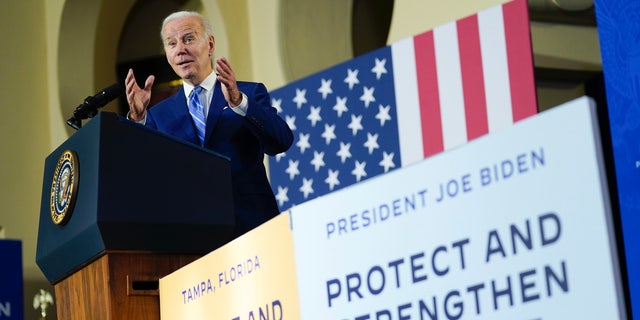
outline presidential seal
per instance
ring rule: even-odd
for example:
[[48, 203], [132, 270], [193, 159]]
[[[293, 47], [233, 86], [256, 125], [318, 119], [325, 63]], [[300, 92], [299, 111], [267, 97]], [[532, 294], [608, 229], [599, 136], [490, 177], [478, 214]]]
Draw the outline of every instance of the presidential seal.
[[50, 212], [53, 223], [59, 225], [64, 225], [71, 216], [75, 202], [78, 188], [79, 177], [78, 162], [77, 155], [72, 150], [66, 150], [61, 155], [58, 160], [54, 173], [51, 187], [50, 206]]

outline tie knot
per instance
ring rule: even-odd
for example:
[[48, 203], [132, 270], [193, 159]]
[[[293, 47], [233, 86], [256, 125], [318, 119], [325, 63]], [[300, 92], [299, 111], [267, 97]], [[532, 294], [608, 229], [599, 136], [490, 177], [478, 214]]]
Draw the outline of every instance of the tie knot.
[[193, 90], [194, 94], [199, 95], [201, 94], [204, 89], [204, 88], [200, 86], [195, 86]]

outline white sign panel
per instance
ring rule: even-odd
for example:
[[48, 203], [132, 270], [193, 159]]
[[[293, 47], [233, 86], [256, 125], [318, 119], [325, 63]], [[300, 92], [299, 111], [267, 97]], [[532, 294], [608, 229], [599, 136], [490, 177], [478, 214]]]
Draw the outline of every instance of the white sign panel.
[[594, 106], [588, 98], [581, 98], [521, 122], [510, 128], [476, 140], [462, 147], [432, 157], [424, 161], [292, 208], [292, 220], [302, 319], [404, 320], [409, 319], [611, 319], [624, 317], [608, 195], [604, 178]]

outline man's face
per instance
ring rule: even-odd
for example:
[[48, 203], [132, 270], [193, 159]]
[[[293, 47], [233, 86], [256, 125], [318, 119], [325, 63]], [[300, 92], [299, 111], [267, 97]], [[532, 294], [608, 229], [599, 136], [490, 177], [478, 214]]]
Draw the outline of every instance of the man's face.
[[197, 17], [181, 17], [168, 22], [162, 30], [163, 42], [167, 59], [174, 71], [179, 76], [185, 81], [193, 85], [198, 85], [212, 72], [211, 57], [213, 55], [215, 44], [213, 36], [206, 36], [204, 29]]

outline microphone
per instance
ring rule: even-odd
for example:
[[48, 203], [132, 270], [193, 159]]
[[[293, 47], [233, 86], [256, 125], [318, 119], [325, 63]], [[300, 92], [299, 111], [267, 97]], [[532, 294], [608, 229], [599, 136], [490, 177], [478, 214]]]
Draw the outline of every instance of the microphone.
[[119, 96], [122, 90], [118, 83], [115, 83], [103, 89], [95, 95], [85, 98], [84, 102], [77, 107], [73, 112], [73, 116], [66, 121], [67, 124], [77, 130], [81, 128], [83, 119], [92, 118], [96, 115], [99, 109]]

